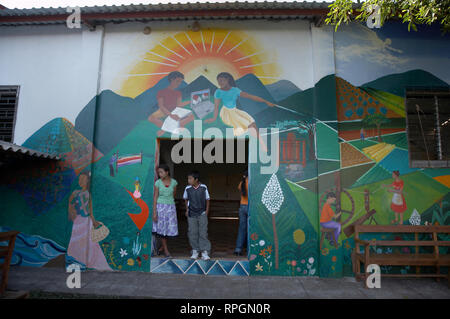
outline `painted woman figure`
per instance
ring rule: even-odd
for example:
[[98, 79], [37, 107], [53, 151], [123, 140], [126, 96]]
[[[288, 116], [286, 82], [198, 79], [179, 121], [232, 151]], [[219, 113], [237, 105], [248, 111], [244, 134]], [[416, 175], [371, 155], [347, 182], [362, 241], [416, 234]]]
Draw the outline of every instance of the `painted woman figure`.
[[[397, 171], [393, 171], [392, 176], [394, 178], [394, 182], [389, 185], [382, 185], [385, 187], [389, 187], [388, 191], [394, 193], [392, 198], [391, 207], [392, 210], [395, 214], [395, 219], [390, 223], [394, 224], [398, 222], [401, 226], [403, 223], [403, 214], [407, 207], [405, 199], [403, 192], [404, 182], [399, 178], [400, 174], [398, 170]], [[399, 220], [400, 217], [400, 222]]]
[[153, 206], [153, 221], [152, 232], [161, 239], [162, 245], [158, 253], [163, 250], [166, 257], [171, 258], [167, 244], [167, 239], [178, 235], [178, 227], [175, 203], [174, 199], [176, 192], [177, 181], [170, 177], [169, 167], [164, 164], [160, 164], [157, 171], [160, 178], [155, 183]]
[[135, 186], [135, 191], [133, 192], [133, 196], [136, 198], [140, 198], [141, 196], [140, 190], [141, 190], [140, 182], [138, 177], [137, 176], [134, 184]]
[[214, 95], [215, 99], [215, 109], [213, 118], [204, 121], [210, 123], [214, 122], [217, 118], [219, 106], [222, 101], [223, 106], [220, 112], [220, 117], [226, 125], [233, 127], [233, 132], [236, 137], [247, 132], [249, 128], [254, 128], [254, 132], [250, 131], [252, 135], [255, 131], [263, 150], [267, 152], [267, 148], [264, 142], [259, 135], [255, 121], [249, 114], [244, 111], [237, 109], [237, 102], [239, 97], [247, 98], [255, 101], [264, 103], [271, 107], [276, 105], [261, 98], [247, 93], [236, 87], [235, 81], [232, 75], [226, 72], [223, 72], [217, 75], [217, 80], [220, 88], [216, 90]]
[[100, 245], [96, 242], [92, 242], [91, 235], [93, 229], [101, 225], [99, 222], [95, 220], [92, 210], [92, 202], [89, 190], [90, 177], [88, 173], [84, 172], [80, 174], [78, 183], [82, 190], [75, 190], [69, 198], [69, 206], [68, 211], [69, 215], [69, 219], [73, 221], [72, 231], [67, 253], [70, 256], [87, 267], [99, 270], [112, 270], [107, 262]]

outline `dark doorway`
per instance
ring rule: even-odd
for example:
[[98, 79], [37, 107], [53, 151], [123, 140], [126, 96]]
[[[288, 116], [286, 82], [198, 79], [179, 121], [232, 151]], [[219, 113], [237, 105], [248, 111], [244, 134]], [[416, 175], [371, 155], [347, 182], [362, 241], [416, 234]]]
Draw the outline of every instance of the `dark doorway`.
[[[162, 163], [167, 164], [170, 168], [171, 176], [178, 182], [176, 199], [179, 236], [168, 240], [168, 247], [171, 254], [174, 258], [190, 258], [191, 250], [187, 235], [187, 220], [185, 216], [185, 204], [182, 196], [187, 183], [187, 174], [193, 170], [200, 171], [200, 181], [207, 186], [211, 198], [210, 203], [210, 211], [208, 225], [208, 236], [212, 246], [210, 255], [211, 259], [246, 259], [245, 252], [243, 257], [237, 257], [233, 254], [235, 247], [238, 232], [239, 220], [240, 193], [238, 189], [238, 185], [242, 179], [242, 174], [248, 167], [248, 140], [241, 144], [234, 141], [234, 163], [226, 163], [227, 154], [224, 140], [223, 155], [223, 163], [206, 163], [202, 157], [201, 163], [194, 163], [194, 139], [191, 139], [191, 163], [184, 162], [178, 163], [173, 162], [171, 156], [172, 148], [180, 141], [167, 139], [158, 139], [159, 148], [157, 164]], [[205, 147], [212, 140], [196, 140], [201, 143], [202, 154]], [[246, 162], [237, 164], [238, 152]], [[244, 148], [245, 156], [241, 155]]]

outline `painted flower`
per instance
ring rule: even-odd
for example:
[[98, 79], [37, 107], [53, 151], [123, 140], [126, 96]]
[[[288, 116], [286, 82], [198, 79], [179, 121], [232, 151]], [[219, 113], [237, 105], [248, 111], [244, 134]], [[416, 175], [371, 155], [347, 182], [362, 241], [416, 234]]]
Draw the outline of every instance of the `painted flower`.
[[252, 240], [257, 240], [258, 239], [258, 235], [256, 233], [252, 233], [254, 234], [250, 234], [252, 235], [250, 236]]
[[130, 257], [127, 261], [127, 263], [129, 266], [133, 266], [134, 264], [134, 260], [131, 258]]
[[121, 247], [119, 253], [122, 258], [123, 258], [123, 257], [128, 255], [127, 251], [122, 248]]
[[272, 246], [268, 246], [266, 249], [269, 254], [273, 253], [272, 252]]
[[329, 249], [327, 248], [323, 248], [321, 252], [323, 256], [324, 254], [324, 256], [328, 255], [329, 251]]
[[296, 272], [298, 272], [302, 271], [301, 270], [298, 266], [296, 270], [298, 271]]
[[259, 255], [264, 256], [262, 257], [267, 257], [268, 254], [267, 253], [266, 249], [264, 249], [260, 251]]
[[250, 260], [251, 261], [255, 259], [257, 256], [254, 254], [250, 255], [249, 261]]
[[256, 271], [263, 271], [263, 267], [262, 264], [261, 266], [259, 262], [256, 266]]
[[333, 262], [336, 262], [337, 258], [336, 256], [333, 256], [332, 259]]
[[305, 263], [305, 259], [302, 259], [301, 262], [303, 265]]
[[310, 275], [314, 275], [316, 271], [316, 269], [311, 269], [310, 271]]
[[288, 260], [287, 263], [289, 266], [291, 263], [291, 261]]
[[314, 258], [312, 257], [311, 256], [308, 260], [309, 263], [312, 264], [314, 263]]
[[297, 264], [297, 263], [294, 259], [291, 263], [291, 264], [294, 268]]
[[304, 274], [307, 274], [307, 270], [304, 270]]
[[260, 246], [264, 246], [265, 245], [265, 241], [264, 240], [260, 240], [259, 243]]

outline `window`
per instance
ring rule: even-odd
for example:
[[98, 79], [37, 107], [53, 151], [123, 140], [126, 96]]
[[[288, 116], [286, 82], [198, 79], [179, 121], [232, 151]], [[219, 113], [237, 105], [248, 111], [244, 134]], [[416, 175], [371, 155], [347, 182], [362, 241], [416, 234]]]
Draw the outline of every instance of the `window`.
[[426, 90], [406, 90], [406, 114], [409, 149], [410, 166], [415, 168], [428, 167], [450, 167], [450, 90], [447, 88], [444, 89]]
[[13, 143], [13, 137], [17, 106], [18, 99], [19, 87], [17, 86], [0, 86], [0, 140]]

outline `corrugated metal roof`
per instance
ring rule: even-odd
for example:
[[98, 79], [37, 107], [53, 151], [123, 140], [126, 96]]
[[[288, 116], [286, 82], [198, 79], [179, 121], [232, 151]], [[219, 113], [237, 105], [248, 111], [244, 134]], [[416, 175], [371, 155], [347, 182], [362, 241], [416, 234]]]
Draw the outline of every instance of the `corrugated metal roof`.
[[0, 141], [0, 162], [1, 160], [2, 154], [10, 154], [10, 155], [15, 153], [31, 157], [44, 159], [59, 160], [60, 158], [56, 155], [49, 154], [40, 152], [21, 146], [15, 144], [2, 141]]
[[[198, 3], [150, 4], [140, 4], [81, 7], [81, 18], [92, 24], [98, 24], [110, 22], [118, 22], [158, 20], [215, 19], [244, 19], [267, 18], [300, 18], [308, 16], [322, 16], [326, 13], [331, 2], [278, 2], [250, 2]], [[12, 26], [28, 24], [63, 24], [69, 15], [66, 11], [66, 7], [55, 8], [5, 9], [0, 10], [0, 25], [8, 25]]]

